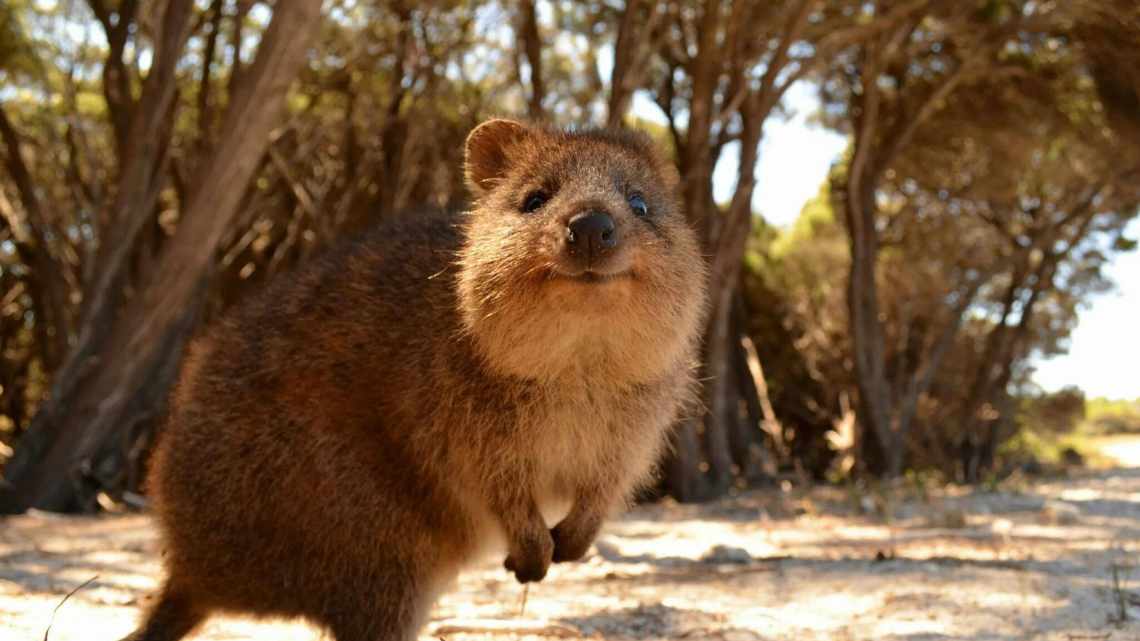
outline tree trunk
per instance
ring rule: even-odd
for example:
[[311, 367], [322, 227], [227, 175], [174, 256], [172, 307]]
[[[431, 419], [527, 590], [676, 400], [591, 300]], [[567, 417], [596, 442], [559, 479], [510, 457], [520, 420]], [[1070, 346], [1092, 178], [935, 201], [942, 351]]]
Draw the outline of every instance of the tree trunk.
[[746, 312], [739, 294], [733, 308], [733, 336], [738, 337], [732, 355], [732, 364], [735, 381], [737, 403], [733, 406], [731, 414], [735, 419], [730, 441], [733, 451], [733, 457], [739, 469], [739, 474], [750, 486], [766, 479], [766, 455], [762, 436], [765, 429], [775, 422], [774, 416], [770, 416], [771, 407], [766, 397], [766, 384], [753, 347], [751, 354], [745, 346], [745, 330]]
[[[1035, 240], [1030, 247], [1042, 246], [1048, 249], [1032, 271], [1027, 271], [1027, 265], [1019, 265], [1014, 271], [1002, 301], [1002, 315], [989, 333], [962, 413], [963, 431], [959, 447], [964, 453], [962, 460], [962, 474], [967, 482], [976, 482], [987, 465], [986, 459], [992, 463], [997, 445], [997, 433], [1001, 425], [1000, 417], [983, 417], [983, 409], [987, 403], [997, 404], [1006, 399], [1007, 388], [1012, 378], [1014, 365], [1022, 344], [1026, 341], [1042, 295], [1052, 289], [1058, 266], [1083, 240], [1095, 217], [1091, 204], [1099, 197], [1100, 189], [1095, 189], [1069, 218], [1080, 222], [1068, 235], [1062, 248], [1055, 248], [1061, 239], [1051, 234], [1043, 241]], [[1018, 323], [1011, 326], [1007, 324], [1016, 307], [1020, 308]], [[1031, 282], [1029, 295], [1023, 302], [1019, 297], [1020, 290]], [[1055, 225], [1062, 236], [1065, 225]]]
[[706, 0], [702, 3], [698, 53], [691, 63], [692, 88], [689, 106], [689, 118], [684, 147], [679, 156], [682, 178], [682, 196], [686, 215], [703, 236], [702, 240], [707, 243], [709, 239], [707, 233], [716, 216], [716, 207], [712, 196], [711, 181], [714, 162], [711, 145], [711, 131], [714, 118], [715, 93], [719, 77], [719, 62], [721, 53], [717, 46], [717, 40], [722, 10], [722, 4], [715, 0]]
[[[762, 89], [750, 91], [740, 112], [742, 124], [740, 136], [741, 154], [735, 192], [727, 210], [722, 212], [712, 199], [711, 178], [714, 161], [714, 148], [720, 148], [712, 139], [713, 98], [719, 76], [717, 61], [720, 52], [715, 43], [723, 9], [719, 3], [709, 1], [703, 5], [699, 54], [692, 63], [693, 86], [687, 135], [680, 158], [686, 214], [699, 233], [709, 256], [709, 313], [703, 339], [701, 398], [705, 405], [701, 438], [705, 448], [706, 475], [710, 496], [719, 495], [728, 489], [739, 470], [733, 470], [732, 444], [740, 421], [733, 418], [740, 395], [739, 385], [734, 385], [733, 357], [740, 348], [741, 333], [732, 327], [733, 303], [737, 297], [739, 276], [752, 226], [751, 204], [755, 186], [755, 172], [764, 122], [788, 86], [775, 84], [778, 72], [766, 73]], [[773, 64], [780, 68], [784, 65], [789, 39], [780, 49]], [[806, 20], [806, 2], [796, 19]]]
[[16, 248], [23, 262], [31, 268], [27, 278], [36, 316], [36, 328], [42, 337], [44, 365], [50, 374], [58, 367], [66, 353], [71, 333], [71, 319], [68, 314], [70, 287], [65, 276], [66, 265], [56, 259], [47, 243], [46, 222], [42, 205], [30, 172], [24, 160], [18, 133], [0, 103], [0, 137], [7, 150], [5, 165], [17, 189], [25, 213], [24, 226], [15, 221], [9, 221]]
[[[709, 489], [714, 497], [726, 492], [731, 485], [733, 474], [729, 432], [736, 426], [725, 419], [735, 399], [732, 395], [734, 391], [730, 381], [730, 351], [732, 339], [730, 335], [731, 291], [715, 293], [713, 316], [706, 328], [704, 344], [702, 399], [705, 407], [702, 436], [708, 468], [707, 473]], [[729, 298], [727, 304], [720, 302], [725, 297]]]
[[528, 116], [532, 119], [540, 119], [545, 115], [542, 103], [546, 93], [541, 55], [542, 49], [541, 35], [538, 27], [537, 12], [534, 0], [523, 0], [520, 4], [520, 40], [524, 47], [524, 51], [529, 69], [531, 92], [528, 98]]
[[631, 106], [634, 91], [641, 86], [649, 67], [648, 60], [652, 45], [660, 24], [667, 12], [664, 8], [641, 0], [627, 0], [618, 28], [614, 47], [613, 64], [610, 81], [610, 93], [607, 103], [607, 127], [621, 127]]
[[6, 465], [5, 472], [9, 477], [18, 476], [22, 467], [35, 460], [51, 438], [49, 425], [68, 409], [65, 399], [70, 398], [84, 377], [93, 370], [112, 330], [138, 237], [152, 220], [166, 158], [169, 127], [175, 91], [175, 69], [187, 34], [193, 0], [170, 0], [166, 6], [152, 67], [144, 84], [141, 98], [134, 107], [113, 204], [98, 222], [99, 251], [86, 265], [83, 302], [78, 321], [76, 341], [53, 376], [50, 397], [41, 406], [14, 456]]
[[662, 485], [668, 494], [682, 503], [702, 501], [709, 494], [707, 481], [701, 470], [704, 461], [698, 435], [699, 418], [691, 415], [682, 418], [671, 436], [670, 451], [663, 464]]
[[[710, 138], [714, 97], [718, 72], [715, 47], [721, 10], [720, 3], [710, 0], [702, 2], [701, 29], [699, 52], [692, 62], [693, 85], [688, 126], [678, 156], [682, 181], [681, 189], [685, 215], [706, 245], [708, 224], [718, 215], [711, 194], [710, 180], [712, 169]], [[708, 487], [707, 470], [716, 469], [702, 446], [720, 449], [724, 443], [723, 435], [710, 435], [707, 417], [717, 410], [709, 405], [710, 387], [703, 383], [700, 397], [703, 407], [692, 408], [693, 416], [679, 422], [675, 429], [673, 451], [664, 465], [666, 471], [665, 484], [668, 492], [680, 501], [697, 501], [713, 495]], [[708, 356], [710, 328], [716, 311], [710, 309], [710, 324], [706, 328], [702, 350], [702, 368], [699, 379], [705, 381], [711, 376]], [[729, 457], [725, 446], [716, 455], [721, 464]]]
[[121, 476], [138, 431], [162, 414], [168, 389], [174, 378], [183, 348], [194, 327], [202, 305], [202, 290], [209, 279], [220, 240], [238, 212], [238, 205], [268, 145], [271, 128], [278, 122], [288, 87], [302, 65], [309, 41], [319, 24], [321, 0], [296, 0], [277, 4], [254, 61], [231, 98], [213, 160], [205, 163], [190, 195], [181, 222], [140, 294], [115, 317], [110, 335], [95, 359], [99, 368], [83, 378], [65, 397], [51, 398], [45, 420], [36, 422], [8, 466], [8, 485], [0, 499], [0, 511], [11, 513], [31, 507], [52, 510], [73, 510], [91, 507], [94, 490]]
[[126, 143], [134, 106], [130, 88], [131, 82], [123, 55], [139, 6], [138, 0], [127, 0], [117, 3], [117, 7], [112, 11], [103, 0], [88, 0], [88, 4], [103, 28], [109, 51], [103, 67], [102, 86], [115, 139], [117, 156], [121, 165], [125, 163], [129, 151]]
[[[859, 396], [858, 402], [862, 441], [872, 434], [884, 458], [884, 467], [878, 470], [873, 458], [863, 460], [871, 473], [884, 473], [889, 477], [899, 475], [902, 465], [902, 452], [895, 451], [900, 446], [891, 429], [891, 408], [890, 387], [884, 371], [885, 349], [877, 292], [876, 268], [878, 255], [878, 239], [874, 227], [874, 199], [872, 186], [850, 187], [843, 203], [849, 231], [850, 261], [848, 285], [849, 324]], [[867, 442], [867, 449], [860, 452], [868, 455], [875, 446]], [[850, 171], [853, 176], [860, 168], [853, 162]]]

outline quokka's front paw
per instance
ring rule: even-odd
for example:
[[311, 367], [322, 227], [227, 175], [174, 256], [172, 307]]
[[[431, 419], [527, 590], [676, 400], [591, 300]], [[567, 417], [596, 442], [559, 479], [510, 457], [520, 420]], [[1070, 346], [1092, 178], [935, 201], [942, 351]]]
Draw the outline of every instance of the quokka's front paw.
[[554, 527], [550, 532], [554, 543], [553, 562], [558, 563], [576, 561], [581, 559], [585, 556], [591, 545], [597, 532], [597, 528], [589, 528], [583, 529], [567, 527], [564, 521]]
[[519, 583], [538, 582], [544, 578], [552, 561], [554, 543], [549, 534], [545, 531], [529, 540], [520, 542], [504, 561], [504, 566], [507, 570], [513, 572]]

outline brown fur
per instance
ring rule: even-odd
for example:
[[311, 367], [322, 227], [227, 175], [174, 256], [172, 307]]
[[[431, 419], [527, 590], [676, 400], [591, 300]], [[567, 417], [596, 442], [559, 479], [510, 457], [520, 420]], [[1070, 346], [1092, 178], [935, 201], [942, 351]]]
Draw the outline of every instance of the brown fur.
[[[467, 176], [477, 201], [467, 214], [404, 215], [282, 279], [210, 329], [189, 352], [149, 479], [166, 546], [167, 581], [134, 641], [176, 641], [214, 612], [306, 618], [329, 628], [338, 641], [413, 640], [437, 595], [463, 566], [488, 553], [503, 554], [519, 581], [542, 580], [550, 563], [583, 557], [603, 520], [645, 479], [682, 400], [687, 397], [704, 295], [704, 268], [694, 236], [677, 207], [675, 170], [645, 140], [632, 134], [600, 131], [565, 133], [500, 120], [483, 123], [467, 141]], [[610, 212], [621, 245], [598, 269], [614, 278], [587, 283], [565, 247], [567, 220], [584, 209]], [[552, 196], [533, 214], [519, 211], [525, 195], [539, 188]], [[651, 215], [636, 217], [627, 201], [632, 190], [643, 193]]]

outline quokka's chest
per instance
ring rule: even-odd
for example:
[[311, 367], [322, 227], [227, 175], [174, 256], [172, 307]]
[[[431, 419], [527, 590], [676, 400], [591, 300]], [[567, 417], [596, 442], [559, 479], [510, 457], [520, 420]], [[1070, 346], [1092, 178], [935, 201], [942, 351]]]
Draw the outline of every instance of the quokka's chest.
[[595, 467], [609, 464], [625, 450], [637, 447], [660, 428], [657, 424], [663, 419], [654, 408], [659, 404], [641, 396], [582, 392], [551, 399], [545, 406], [531, 409], [523, 419], [533, 436], [532, 441], [540, 451], [539, 455], [550, 471], [569, 474], [590, 473]]

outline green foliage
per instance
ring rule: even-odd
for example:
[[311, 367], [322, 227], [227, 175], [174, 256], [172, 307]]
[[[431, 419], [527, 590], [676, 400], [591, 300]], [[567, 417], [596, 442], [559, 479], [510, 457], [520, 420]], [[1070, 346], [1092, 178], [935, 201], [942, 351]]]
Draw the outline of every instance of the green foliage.
[[829, 189], [825, 183], [818, 195], [807, 204], [791, 228], [782, 231], [759, 220], [754, 226], [745, 259], [744, 292], [749, 316], [747, 329], [764, 364], [771, 401], [785, 431], [784, 439], [794, 460], [785, 462], [808, 470], [824, 479], [839, 452], [829, 444], [828, 433], [840, 429], [852, 377], [845, 359], [849, 351], [844, 300], [844, 282], [841, 276], [847, 268], [847, 247], [842, 230], [834, 219]]
[[1100, 397], [1087, 400], [1086, 407], [1085, 425], [1088, 432], [1098, 434], [1140, 434], [1140, 398], [1129, 400], [1116, 400]]
[[997, 471], [1008, 470], [1017, 466], [1024, 466], [1041, 471], [1055, 470], [1077, 463], [1090, 466], [1100, 466], [1112, 463], [1101, 452], [1096, 435], [1080, 429], [1064, 434], [1042, 433], [1023, 427], [1002, 442], [997, 455], [1000, 466]]
[[1025, 429], [1037, 434], [1062, 435], [1073, 432], [1086, 417], [1086, 402], [1084, 393], [1077, 387], [1067, 387], [1055, 392], [1030, 395], [1020, 399], [1019, 420]]
[[817, 195], [807, 201], [788, 233], [781, 234], [773, 244], [773, 254], [777, 257], [783, 257], [794, 253], [799, 246], [828, 239], [833, 240], [841, 239], [842, 230], [838, 229], [834, 204], [831, 193], [831, 182], [825, 181], [821, 185]]
[[28, 2], [24, 0], [14, 0], [0, 5], [0, 81], [39, 73], [41, 67], [34, 43], [27, 35], [26, 15]]

